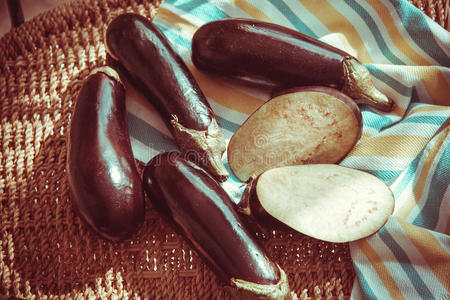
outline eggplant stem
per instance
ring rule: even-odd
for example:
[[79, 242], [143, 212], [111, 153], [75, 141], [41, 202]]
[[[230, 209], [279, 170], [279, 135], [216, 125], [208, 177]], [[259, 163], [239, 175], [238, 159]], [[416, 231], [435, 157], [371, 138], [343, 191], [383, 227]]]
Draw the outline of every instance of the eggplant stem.
[[289, 285], [286, 274], [278, 264], [277, 264], [280, 274], [280, 279], [278, 283], [273, 285], [271, 284], [262, 284], [256, 283], [234, 278], [231, 278], [231, 286], [234, 287], [230, 291], [232, 295], [235, 299], [247, 299], [270, 300], [294, 300], [298, 299], [298, 298], [295, 292], [291, 291]]
[[342, 92], [350, 96], [359, 104], [365, 104], [383, 111], [391, 111], [394, 106], [394, 102], [376, 88], [373, 83], [370, 73], [366, 67], [355, 59], [351, 57], [346, 57], [343, 61], [344, 85], [342, 89]]
[[[194, 162], [200, 165], [214, 177], [221, 182], [228, 180], [229, 175], [222, 161], [222, 156], [226, 149], [226, 143], [221, 130], [214, 117], [212, 118], [210, 123], [206, 130], [201, 131], [187, 128], [179, 123], [177, 116], [173, 115], [170, 122], [174, 129], [174, 136], [178, 145], [179, 145], [181, 152], [186, 154], [195, 153], [199, 153]], [[192, 160], [192, 156], [187, 158]]]

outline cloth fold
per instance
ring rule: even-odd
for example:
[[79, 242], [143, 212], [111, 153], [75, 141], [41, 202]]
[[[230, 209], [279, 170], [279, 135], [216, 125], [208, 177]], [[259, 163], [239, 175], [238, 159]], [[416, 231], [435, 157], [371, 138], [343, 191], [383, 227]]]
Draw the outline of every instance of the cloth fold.
[[[393, 191], [396, 203], [394, 214], [379, 232], [369, 237], [349, 244], [357, 278], [353, 288], [352, 298], [381, 299], [443, 299], [450, 294], [449, 218], [450, 192], [450, 127], [442, 125], [450, 118], [450, 34], [406, 0], [357, 0], [334, 1], [282, 0], [167, 0], [160, 7], [154, 21], [169, 39], [175, 49], [183, 58], [202, 88], [219, 120], [227, 141], [252, 111], [257, 109], [270, 96], [231, 85], [197, 70], [191, 62], [190, 41], [198, 27], [210, 21], [226, 18], [253, 18], [283, 25], [324, 41], [355, 56], [368, 67], [377, 88], [396, 102], [396, 109], [386, 114], [363, 106], [362, 111], [364, 125], [362, 138], [341, 165], [366, 171], [383, 180]], [[134, 154], [144, 163], [159, 152], [177, 149], [167, 129], [154, 110], [135, 94], [131, 94], [129, 103], [130, 129]], [[240, 198], [242, 183], [232, 177], [223, 185], [236, 202]]]

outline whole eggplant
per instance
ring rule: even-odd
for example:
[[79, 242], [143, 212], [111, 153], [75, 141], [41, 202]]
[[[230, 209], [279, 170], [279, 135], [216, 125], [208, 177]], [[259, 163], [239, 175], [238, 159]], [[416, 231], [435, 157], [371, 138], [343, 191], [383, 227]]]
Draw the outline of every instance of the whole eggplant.
[[220, 181], [224, 181], [229, 177], [221, 159], [226, 148], [226, 144], [221, 130], [216, 120], [215, 116], [199, 86], [180, 56], [173, 50], [167, 39], [163, 34], [151, 21], [140, 15], [128, 13], [117, 16], [109, 25], [105, 35], [107, 51], [131, 84], [135, 86], [158, 111], [171, 131], [181, 151], [185, 153], [191, 153], [201, 165]]
[[202, 169], [176, 152], [166, 152], [153, 158], [144, 169], [143, 179], [144, 189], [158, 212], [181, 234], [185, 237], [223, 281], [232, 286], [235, 296], [244, 299], [295, 299], [295, 294], [290, 291], [286, 276], [283, 270], [268, 258], [261, 247], [257, 244], [246, 230], [232, 206], [230, 198], [217, 181]]
[[71, 122], [68, 138], [67, 165], [67, 171], [68, 181], [74, 207], [93, 230], [103, 237], [110, 240], [118, 240], [130, 237], [144, 220], [144, 193], [141, 179], [136, 167], [128, 133], [127, 122], [127, 113], [125, 103], [125, 90], [115, 71], [109, 68], [95, 70], [84, 82], [75, 104], [75, 108]]
[[199, 28], [193, 36], [192, 45], [192, 60], [195, 66], [201, 70], [232, 78], [245, 83], [250, 83], [269, 88], [277, 92], [281, 90], [302, 86], [327, 86], [341, 90], [354, 99], [357, 103], [370, 105], [380, 110], [389, 111], [393, 109], [393, 101], [377, 90], [373, 84], [369, 71], [355, 58], [349, 54], [332, 46], [294, 30], [274, 24], [256, 20], [244, 19], [225, 19], [207, 23]]

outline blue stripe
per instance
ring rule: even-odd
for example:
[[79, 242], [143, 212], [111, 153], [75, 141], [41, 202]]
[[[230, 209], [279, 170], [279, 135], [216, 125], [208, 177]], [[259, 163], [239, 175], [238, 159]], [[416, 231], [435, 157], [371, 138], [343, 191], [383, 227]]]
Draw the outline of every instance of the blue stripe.
[[444, 199], [445, 192], [449, 185], [450, 181], [450, 146], [447, 146], [437, 166], [432, 178], [429, 189], [430, 192], [427, 200], [419, 215], [414, 219], [413, 224], [427, 229], [434, 230], [438, 221], [440, 208]]
[[[437, 43], [434, 38], [431, 30], [425, 18], [425, 15], [418, 9], [407, 1], [393, 0], [389, 0], [395, 8], [406, 30], [416, 44], [420, 46], [427, 54], [443, 66], [450, 67], [450, 58]], [[449, 35], [442, 27], [442, 35]]]
[[408, 117], [401, 122], [404, 123], [417, 123], [422, 124], [441, 125], [446, 121], [448, 117], [438, 116], [410, 116], [412, 117]]
[[358, 266], [354, 263], [353, 266], [360, 286], [364, 293], [365, 299], [370, 299], [377, 300], [378, 298], [370, 287], [368, 282], [365, 278], [362, 271], [360, 270]]
[[184, 11], [189, 13], [206, 22], [208, 22], [219, 19], [228, 18], [229, 16], [224, 12], [220, 9], [214, 5], [206, 1], [202, 0], [166, 0], [162, 5], [163, 7], [165, 3], [170, 4]]
[[427, 287], [425, 283], [421, 278], [420, 275], [412, 265], [407, 255], [402, 248], [393, 238], [384, 226], [378, 233], [378, 235], [388, 247], [389, 247], [396, 258], [399, 264], [404, 271], [411, 282], [413, 287], [421, 297], [423, 299], [432, 299], [433, 297], [431, 292]]
[[291, 10], [283, 1], [275, 0], [273, 0], [269, 2], [278, 9], [294, 26], [297, 30], [305, 34], [315, 38], [318, 38], [318, 36], [298, 17], [296, 13]]
[[178, 149], [173, 139], [165, 135], [152, 126], [136, 116], [128, 112], [128, 124], [130, 135], [137, 140], [156, 151], [161, 152], [169, 151]]
[[404, 65], [406, 64], [393, 54], [387, 46], [374, 20], [365, 9], [354, 0], [344, 0], [348, 5], [353, 8], [354, 11], [358, 13], [361, 18], [367, 25], [369, 29], [372, 33], [376, 41], [378, 46], [382, 52], [385, 57], [394, 64], [399, 65]]
[[392, 120], [388, 117], [379, 114], [374, 112], [368, 108], [365, 107], [361, 107], [362, 118], [364, 126], [370, 127], [376, 129], [380, 131], [384, 128], [392, 124]]
[[398, 178], [402, 171], [403, 170], [364, 170], [367, 172], [375, 176], [384, 182], [388, 185], [389, 185], [397, 178]]
[[372, 76], [376, 78], [385, 83], [395, 90], [395, 91], [404, 96], [410, 97], [412, 93], [412, 88], [407, 86], [406, 86], [399, 81], [392, 77], [388, 75], [380, 69], [375, 66], [371, 64], [365, 64], [365, 65], [369, 70]]
[[216, 117], [216, 118], [218, 122], [221, 126], [223, 128], [234, 133], [234, 131], [235, 133], [240, 126], [240, 125], [224, 118], [217, 116]]
[[172, 44], [177, 44], [187, 49], [190, 49], [191, 45], [191, 41], [184, 38], [176, 31], [169, 29], [163, 25], [159, 23], [158, 22], [158, 18], [155, 18], [154, 21], [155, 24], [163, 33]]
[[402, 172], [406, 174], [405, 175], [397, 186], [396, 184], [396, 188], [392, 190], [395, 199], [397, 199], [404, 190], [406, 187], [415, 176], [416, 175], [415, 173], [417, 169], [418, 164], [421, 158], [424, 153], [423, 149], [419, 155], [414, 158], [410, 165], [407, 169]]

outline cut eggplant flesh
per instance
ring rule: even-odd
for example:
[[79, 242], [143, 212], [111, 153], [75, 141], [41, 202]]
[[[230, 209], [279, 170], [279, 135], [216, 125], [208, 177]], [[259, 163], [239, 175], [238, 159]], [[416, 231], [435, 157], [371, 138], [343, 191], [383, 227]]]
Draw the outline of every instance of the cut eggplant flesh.
[[347, 242], [357, 240], [368, 236], [374, 233], [384, 225], [394, 209], [394, 198], [390, 189], [378, 178], [368, 173], [358, 170], [331, 164], [311, 164], [313, 165], [290, 166], [273, 169], [263, 173], [258, 179], [256, 186], [256, 197], [263, 209], [274, 218], [301, 233], [322, 240], [332, 242]]
[[353, 147], [360, 137], [362, 128], [361, 114], [356, 104], [349, 97], [334, 89], [321, 87], [311, 87], [298, 89], [278, 96], [268, 101], [252, 114], [236, 132], [231, 139], [228, 146], [228, 160], [231, 170], [240, 180], [245, 181], [269, 169], [282, 166], [315, 163], [336, 163], [343, 159]]

